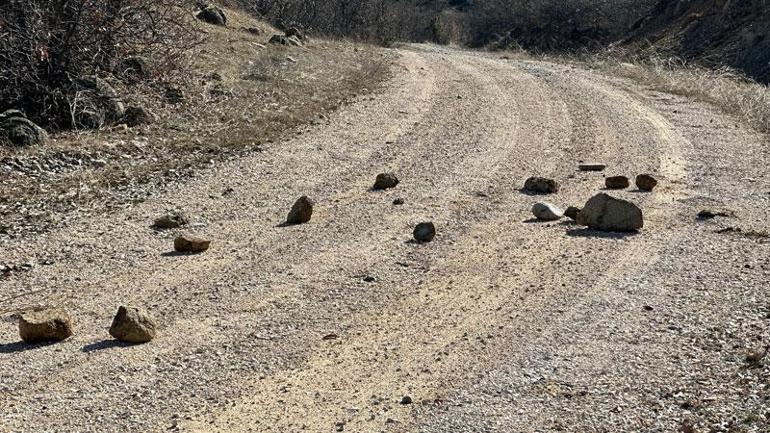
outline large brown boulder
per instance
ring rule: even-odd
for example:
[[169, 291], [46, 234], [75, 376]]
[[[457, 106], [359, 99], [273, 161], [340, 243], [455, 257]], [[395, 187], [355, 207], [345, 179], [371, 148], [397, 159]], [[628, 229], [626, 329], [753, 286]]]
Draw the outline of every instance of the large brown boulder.
[[61, 341], [73, 335], [73, 322], [68, 312], [60, 308], [43, 308], [27, 311], [21, 314], [19, 322], [19, 333], [22, 340], [28, 343], [46, 342], [53, 341]]
[[600, 193], [588, 200], [584, 207], [577, 215], [577, 223], [588, 227], [595, 230], [614, 232], [629, 232], [641, 229], [644, 225], [643, 214], [640, 208], [632, 202], [612, 197], [604, 193]]
[[154, 319], [141, 309], [134, 307], [121, 306], [113, 320], [112, 324], [109, 330], [110, 335], [116, 339], [122, 341], [136, 344], [150, 342], [156, 335], [156, 330], [157, 326]]

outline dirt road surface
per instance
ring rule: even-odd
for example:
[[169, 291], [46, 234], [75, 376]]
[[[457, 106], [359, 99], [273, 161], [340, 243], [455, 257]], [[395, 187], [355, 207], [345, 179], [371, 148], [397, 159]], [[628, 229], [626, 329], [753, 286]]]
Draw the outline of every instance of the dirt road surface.
[[[377, 94], [363, 96], [319, 125], [304, 128], [292, 139], [267, 145], [262, 153], [202, 171], [198, 177], [134, 207], [78, 221], [39, 237], [4, 241], [1, 255], [11, 260], [47, 260], [50, 264], [0, 280], [0, 429], [6, 432], [420, 432], [672, 431], [691, 420], [699, 431], [768, 431], [769, 365], [747, 366], [745, 352], [770, 344], [770, 245], [766, 236], [770, 214], [769, 141], [711, 107], [573, 66], [425, 46], [400, 48], [394, 78]], [[546, 199], [560, 206], [581, 205], [604, 186], [603, 175], [653, 173], [661, 184], [652, 194], [630, 190], [611, 193], [638, 203], [645, 212], [645, 229], [636, 235], [601, 234], [567, 223], [530, 223], [530, 207], [540, 199], [519, 191], [526, 177], [538, 175], [559, 179], [562, 191]], [[59, 344], [30, 346], [19, 343], [15, 312], [31, 305], [64, 305], [76, 318], [76, 335]], [[106, 331], [119, 304], [146, 306], [162, 323], [158, 338], [146, 345], [125, 346], [112, 341]], [[214, 239], [210, 251], [193, 257], [170, 254], [174, 233], [151, 230], [152, 218], [175, 207], [192, 216], [191, 231]], [[310, 224], [280, 227], [294, 199], [306, 193], [318, 202]], [[409, 243], [414, 224], [429, 220], [437, 224], [437, 240], [428, 244]], [[377, 172], [395, 171], [402, 184], [385, 192], [369, 191]], [[695, 215], [703, 208], [731, 208], [738, 217], [697, 221]], [[577, 172], [580, 160], [607, 163], [605, 174]]]

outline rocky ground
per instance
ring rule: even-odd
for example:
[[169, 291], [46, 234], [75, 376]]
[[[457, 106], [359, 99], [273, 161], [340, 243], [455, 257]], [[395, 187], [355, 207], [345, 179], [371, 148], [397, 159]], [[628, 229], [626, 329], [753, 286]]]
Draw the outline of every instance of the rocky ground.
[[259, 151], [263, 145], [295, 133], [294, 128], [300, 125], [327, 123], [326, 115], [357, 95], [371, 92], [388, 76], [391, 54], [385, 50], [354, 43], [305, 38], [300, 46], [269, 43], [278, 31], [240, 11], [227, 9], [228, 27], [198, 23], [204, 42], [194, 48], [184, 73], [169, 76], [161, 75], [156, 80], [124, 81], [111, 76], [108, 83], [119, 96], [122, 105], [145, 107], [158, 118], [154, 122], [128, 127], [124, 124], [108, 125], [100, 130], [67, 131], [54, 134], [48, 145], [14, 149], [0, 145], [0, 237], [17, 237], [49, 230], [72, 218], [100, 209], [120, 209], [144, 201], [147, 197], [165, 189], [166, 183], [187, 180], [200, 169]]
[[[770, 361], [762, 355], [770, 343], [770, 272], [768, 140], [712, 107], [577, 67], [425, 46], [398, 48], [392, 78], [383, 90], [356, 99], [320, 124], [300, 127], [295, 136], [264, 144], [259, 151], [200, 171], [193, 179], [173, 180], [136, 206], [68, 219], [46, 234], [2, 238], [3, 261], [32, 267], [7, 272], [0, 287], [0, 431], [161, 431], [222, 432], [272, 431], [437, 432], [554, 431], [595, 432], [762, 432], [770, 430]], [[562, 188], [545, 199], [563, 208], [581, 204], [605, 187], [604, 176], [652, 173], [661, 183], [651, 194], [630, 188], [606, 193], [638, 203], [645, 215], [645, 227], [637, 234], [611, 234], [589, 230], [565, 220], [549, 222], [532, 221], [530, 208], [544, 198], [520, 190], [528, 176], [556, 178]], [[29, 345], [18, 341], [17, 312], [38, 305], [57, 305], [71, 311], [75, 335], [60, 343]], [[114, 341], [107, 332], [119, 305], [141, 305], [159, 320], [156, 338], [135, 347]], [[187, 231], [212, 240], [210, 250], [196, 256], [173, 253], [174, 236]], [[293, 202], [304, 194], [316, 202], [310, 223], [292, 226], [282, 225]], [[191, 220], [185, 229], [154, 230], [153, 219], [171, 209], [182, 209]], [[438, 233], [431, 243], [411, 242], [414, 225], [432, 220]], [[394, 172], [401, 182], [393, 189], [371, 191], [377, 173]], [[580, 161], [599, 161], [607, 165], [605, 172], [580, 172]], [[704, 209], [729, 211], [712, 219], [695, 218]]]

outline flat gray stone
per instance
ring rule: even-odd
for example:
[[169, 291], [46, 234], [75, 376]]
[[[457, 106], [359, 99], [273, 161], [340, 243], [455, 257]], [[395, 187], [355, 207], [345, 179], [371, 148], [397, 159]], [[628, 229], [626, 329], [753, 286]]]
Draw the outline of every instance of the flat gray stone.
[[605, 170], [606, 168], [606, 164], [595, 162], [588, 162], [586, 163], [582, 163], [578, 165], [578, 169], [581, 171], [594, 172], [600, 172]]

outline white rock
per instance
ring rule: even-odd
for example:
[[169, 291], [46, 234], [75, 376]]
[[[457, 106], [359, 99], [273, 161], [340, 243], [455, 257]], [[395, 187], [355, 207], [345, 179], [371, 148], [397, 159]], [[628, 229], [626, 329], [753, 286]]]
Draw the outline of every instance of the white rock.
[[546, 202], [538, 202], [532, 207], [532, 212], [537, 219], [544, 221], [555, 221], [560, 219], [564, 216], [564, 212], [560, 209], [554, 205]]

